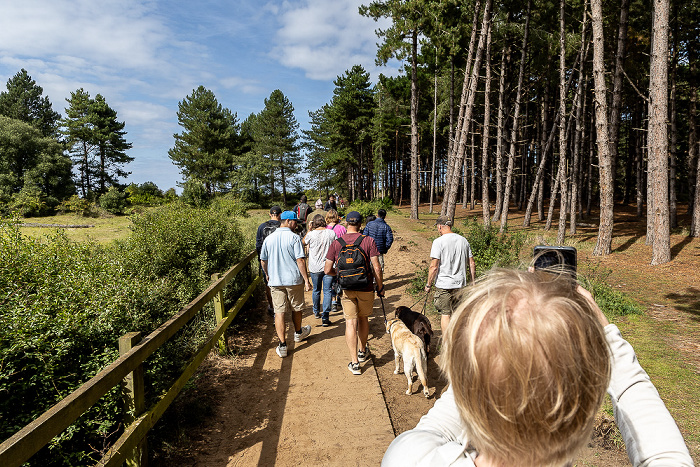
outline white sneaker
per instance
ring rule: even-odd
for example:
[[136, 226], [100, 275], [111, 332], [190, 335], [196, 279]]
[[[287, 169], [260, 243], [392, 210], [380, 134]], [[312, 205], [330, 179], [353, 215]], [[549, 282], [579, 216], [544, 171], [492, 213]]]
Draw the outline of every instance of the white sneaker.
[[279, 344], [276, 349], [276, 353], [277, 353], [279, 357], [283, 358], [287, 356], [287, 346], [285, 345]]
[[299, 333], [294, 332], [294, 340], [295, 342], [299, 342], [306, 338], [310, 335], [311, 331], [311, 325], [307, 325], [302, 327]]

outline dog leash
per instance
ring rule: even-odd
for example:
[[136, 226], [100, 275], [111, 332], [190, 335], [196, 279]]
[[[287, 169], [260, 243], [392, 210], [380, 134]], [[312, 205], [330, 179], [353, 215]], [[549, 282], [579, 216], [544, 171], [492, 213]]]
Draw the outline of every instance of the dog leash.
[[384, 316], [384, 323], [386, 327], [387, 322], [387, 318], [386, 316], [385, 309], [384, 305], [383, 298], [382, 296], [379, 296], [381, 302], [383, 314]]
[[427, 292], [422, 296], [413, 304], [409, 307], [407, 308], [411, 309], [417, 304], [425, 298], [427, 304], [427, 299], [429, 292]]
[[425, 300], [423, 304], [423, 306], [421, 312], [424, 316], [426, 313], [426, 309], [428, 297], [428, 293], [426, 293], [425, 296]]

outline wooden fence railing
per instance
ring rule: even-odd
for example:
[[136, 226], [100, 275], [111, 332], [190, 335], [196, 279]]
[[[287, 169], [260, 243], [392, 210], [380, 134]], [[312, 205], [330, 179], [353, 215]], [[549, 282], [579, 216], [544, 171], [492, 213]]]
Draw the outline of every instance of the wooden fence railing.
[[[258, 255], [253, 250], [247, 257], [224, 273], [222, 277], [214, 276], [216, 280], [207, 289], [170, 319], [142, 340], [139, 333], [129, 333], [120, 339], [120, 357], [91, 379], [0, 445], [0, 465], [4, 467], [20, 466], [64, 430], [109, 391], [123, 381], [126, 392], [125, 396], [134, 414], [130, 419], [124, 432], [97, 465], [102, 466], [119, 466], [126, 462], [131, 466], [140, 466], [145, 459], [145, 441], [147, 433], [160, 418], [214, 346], [218, 344], [221, 350], [225, 345], [223, 337], [226, 330], [262, 279], [259, 274], [229, 311], [225, 311], [223, 293], [227, 284]], [[217, 325], [213, 334], [199, 349], [182, 374], [154, 406], [144, 412], [142, 363], [186, 324], [212, 299], [214, 303]]]

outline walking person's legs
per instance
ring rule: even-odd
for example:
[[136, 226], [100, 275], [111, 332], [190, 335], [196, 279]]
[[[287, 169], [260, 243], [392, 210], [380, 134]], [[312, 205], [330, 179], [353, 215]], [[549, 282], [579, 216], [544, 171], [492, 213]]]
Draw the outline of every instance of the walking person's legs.
[[274, 310], [274, 316], [275, 328], [279, 341], [276, 351], [279, 356], [283, 358], [287, 356], [286, 330], [285, 315], [288, 305], [285, 292], [283, 287], [270, 287], [270, 291]]
[[[324, 272], [318, 273], [310, 273], [312, 284], [312, 303], [314, 316], [317, 318], [321, 317], [321, 312], [320, 308], [321, 302], [321, 292], [323, 285]], [[325, 302], [325, 296], [324, 298], [324, 304]]]
[[332, 300], [331, 291], [333, 276], [328, 275], [324, 275], [322, 279], [323, 291], [322, 319], [322, 325], [327, 326], [331, 324], [329, 318], [329, 314], [331, 310], [331, 304]]
[[306, 338], [311, 332], [311, 326], [309, 325], [302, 327], [302, 311], [305, 305], [304, 298], [304, 284], [294, 285], [296, 286], [285, 287], [292, 312], [292, 319], [295, 331], [294, 338], [295, 342], [298, 342]]
[[369, 323], [368, 319], [373, 310], [374, 292], [362, 292], [345, 290], [343, 301], [343, 309], [346, 322], [346, 331], [345, 333], [346, 343], [351, 356], [351, 361], [348, 365], [349, 370], [354, 374], [358, 375], [361, 374], [359, 363], [365, 361], [369, 356], [369, 350], [367, 346], [369, 331]]

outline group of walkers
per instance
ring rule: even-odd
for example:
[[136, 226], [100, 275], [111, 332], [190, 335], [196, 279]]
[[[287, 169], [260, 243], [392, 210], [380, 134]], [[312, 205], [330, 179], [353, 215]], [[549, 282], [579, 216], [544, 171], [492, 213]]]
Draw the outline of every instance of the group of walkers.
[[[606, 390], [611, 394], [616, 420], [633, 465], [694, 465], [681, 434], [649, 378], [639, 364], [632, 349], [614, 325], [609, 323], [589, 292], [580, 286], [572, 287], [571, 277], [542, 271], [493, 270], [475, 281], [475, 264], [468, 240], [452, 231], [452, 219], [440, 215], [435, 224], [439, 236], [432, 243], [426, 295], [434, 290], [433, 302], [440, 314], [443, 337], [441, 368], [450, 385], [415, 429], [404, 432], [390, 444], [382, 462], [382, 466], [437, 465], [462, 465], [472, 467], [487, 467], [501, 465], [551, 466], [570, 465], [579, 448], [590, 440], [594, 420]], [[299, 221], [297, 211], [284, 211], [275, 205], [270, 211], [270, 220], [260, 225], [256, 244], [268, 286], [279, 344], [275, 350], [280, 357], [287, 357], [284, 313], [291, 312], [296, 343], [310, 336], [311, 326], [301, 326], [305, 291], [313, 291], [313, 313], [327, 327], [332, 306], [341, 306], [346, 324], [345, 336], [351, 359], [347, 368], [355, 375], [361, 374], [360, 365], [371, 355], [367, 343], [375, 294], [384, 297], [384, 256], [393, 243], [393, 232], [386, 222], [384, 209], [361, 230], [363, 218], [356, 210], [347, 214], [344, 228], [329, 199], [324, 211], [307, 213], [309, 231], [303, 238], [294, 232]], [[468, 276], [474, 285], [465, 291]]]
[[256, 247], [267, 287], [268, 313], [274, 316], [275, 326], [279, 342], [275, 351], [282, 358], [287, 356], [285, 313], [291, 313], [295, 343], [305, 339], [311, 332], [311, 326], [301, 326], [305, 291], [312, 291], [313, 314], [325, 328], [331, 325], [330, 312], [342, 310], [346, 325], [345, 336], [351, 358], [347, 369], [357, 376], [361, 373], [359, 364], [369, 358], [370, 352], [367, 343], [369, 332], [369, 317], [372, 313], [375, 294], [384, 297], [383, 271], [384, 257], [393, 244], [393, 232], [385, 220], [387, 210], [379, 209], [375, 219], [367, 223], [361, 232], [363, 216], [355, 210], [345, 216], [345, 226], [341, 224], [335, 196], [331, 195], [325, 206], [318, 199], [313, 210], [307, 203], [307, 198], [303, 195], [293, 210], [283, 212], [278, 205], [270, 208], [270, 219], [259, 226], [256, 238]]

